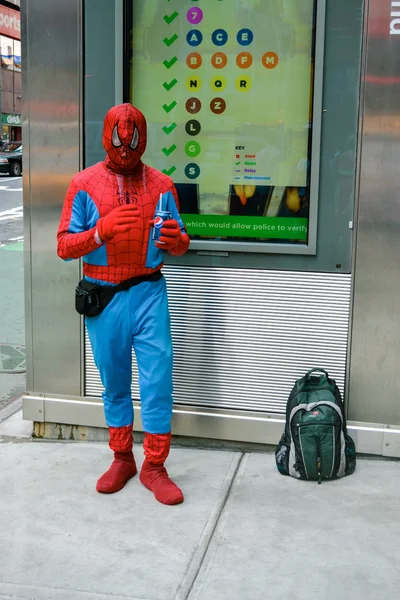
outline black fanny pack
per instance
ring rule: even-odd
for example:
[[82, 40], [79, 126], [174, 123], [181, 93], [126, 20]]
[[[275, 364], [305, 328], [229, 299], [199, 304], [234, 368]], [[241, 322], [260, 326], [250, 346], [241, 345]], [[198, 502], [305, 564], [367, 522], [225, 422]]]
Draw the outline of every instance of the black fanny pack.
[[99, 285], [83, 279], [79, 283], [75, 291], [75, 308], [78, 313], [87, 317], [94, 317], [99, 315], [110, 302], [116, 293], [130, 289], [130, 288], [143, 282], [150, 281], [154, 282], [160, 280], [163, 276], [160, 270], [154, 273], [129, 279], [116, 286]]

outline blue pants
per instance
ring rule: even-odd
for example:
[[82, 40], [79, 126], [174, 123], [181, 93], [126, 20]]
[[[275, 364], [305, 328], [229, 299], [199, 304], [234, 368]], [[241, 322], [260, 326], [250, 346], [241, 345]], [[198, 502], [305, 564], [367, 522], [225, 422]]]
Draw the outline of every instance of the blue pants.
[[144, 282], [124, 292], [117, 293], [110, 303], [98, 317], [86, 318], [86, 325], [92, 347], [95, 363], [99, 371], [104, 389], [103, 397], [106, 422], [109, 427], [121, 427], [133, 424], [133, 408], [131, 394], [132, 370], [132, 346], [135, 350], [139, 373], [139, 384], [141, 403], [141, 414], [144, 431], [156, 434], [168, 433], [171, 429], [172, 403], [172, 372], [173, 362], [169, 312], [165, 279], [163, 278], [155, 282]]

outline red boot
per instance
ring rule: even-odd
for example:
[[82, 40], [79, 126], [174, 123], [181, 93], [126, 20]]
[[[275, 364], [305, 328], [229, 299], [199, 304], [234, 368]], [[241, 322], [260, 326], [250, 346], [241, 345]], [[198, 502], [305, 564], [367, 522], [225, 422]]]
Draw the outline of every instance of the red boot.
[[146, 432], [145, 437], [144, 448], [146, 459], [143, 464], [140, 475], [140, 480], [145, 487], [151, 491], [159, 502], [168, 505], [173, 505], [182, 503], [184, 499], [183, 494], [179, 487], [170, 479], [164, 466], [164, 462], [169, 454], [171, 434], [147, 434]]
[[101, 493], [114, 493], [121, 490], [125, 485], [129, 479], [136, 475], [137, 469], [132, 451], [127, 453], [123, 452], [114, 452], [114, 460], [108, 471], [101, 476], [96, 485], [96, 490]]
[[96, 486], [96, 490], [101, 493], [114, 493], [122, 489], [130, 478], [136, 475], [137, 471], [136, 465], [132, 451], [133, 440], [132, 435], [133, 424], [130, 425], [121, 427], [109, 427], [109, 433], [110, 437], [109, 446], [114, 452], [114, 460], [107, 472], [103, 474], [98, 481]]

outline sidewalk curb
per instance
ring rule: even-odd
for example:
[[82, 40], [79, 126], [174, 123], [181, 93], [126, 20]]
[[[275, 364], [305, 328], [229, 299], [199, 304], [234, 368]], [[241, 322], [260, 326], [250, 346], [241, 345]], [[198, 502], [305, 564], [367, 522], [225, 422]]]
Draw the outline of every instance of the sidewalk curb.
[[238, 452], [233, 455], [232, 461], [223, 483], [220, 495], [207, 521], [196, 549], [176, 593], [174, 600], [187, 600], [190, 595], [197, 578], [201, 570], [205, 558], [227, 501], [241, 463], [244, 456], [244, 452]]

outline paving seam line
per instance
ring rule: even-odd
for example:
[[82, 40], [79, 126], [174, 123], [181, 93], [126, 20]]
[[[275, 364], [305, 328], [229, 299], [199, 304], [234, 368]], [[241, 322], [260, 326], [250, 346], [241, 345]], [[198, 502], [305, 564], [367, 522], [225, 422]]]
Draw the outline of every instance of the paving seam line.
[[235, 452], [231, 463], [223, 483], [221, 492], [217, 501], [208, 519], [201, 536], [199, 542], [181, 582], [173, 600], [187, 600], [190, 594], [201, 569], [221, 516], [224, 510], [241, 463], [244, 456], [244, 452]]
[[[220, 539], [226, 527], [230, 514], [227, 501], [222, 511], [213, 535], [206, 552], [200, 569], [189, 593], [187, 600], [194, 600], [198, 599], [207, 580], [208, 573], [213, 565], [217, 552], [220, 547], [221, 543]], [[238, 466], [227, 500], [229, 500], [235, 492], [231, 490], [240, 488], [244, 476], [247, 469], [248, 463], [252, 453], [245, 452]]]
[[[0, 590], [0, 600], [7, 598], [18, 600], [34, 600], [39, 599], [39, 595], [43, 598], [43, 593], [51, 592], [53, 598], [59, 598], [68, 599], [72, 597], [76, 600], [83, 600], [88, 597], [92, 599], [99, 600], [151, 600], [145, 597], [131, 596], [127, 596], [119, 594], [98, 592], [90, 590], [75, 590], [71, 588], [55, 587], [45, 585], [41, 586], [4, 582], [0, 582], [5, 587]], [[47, 599], [51, 596], [46, 595]], [[24, 595], [20, 595], [21, 591]]]

